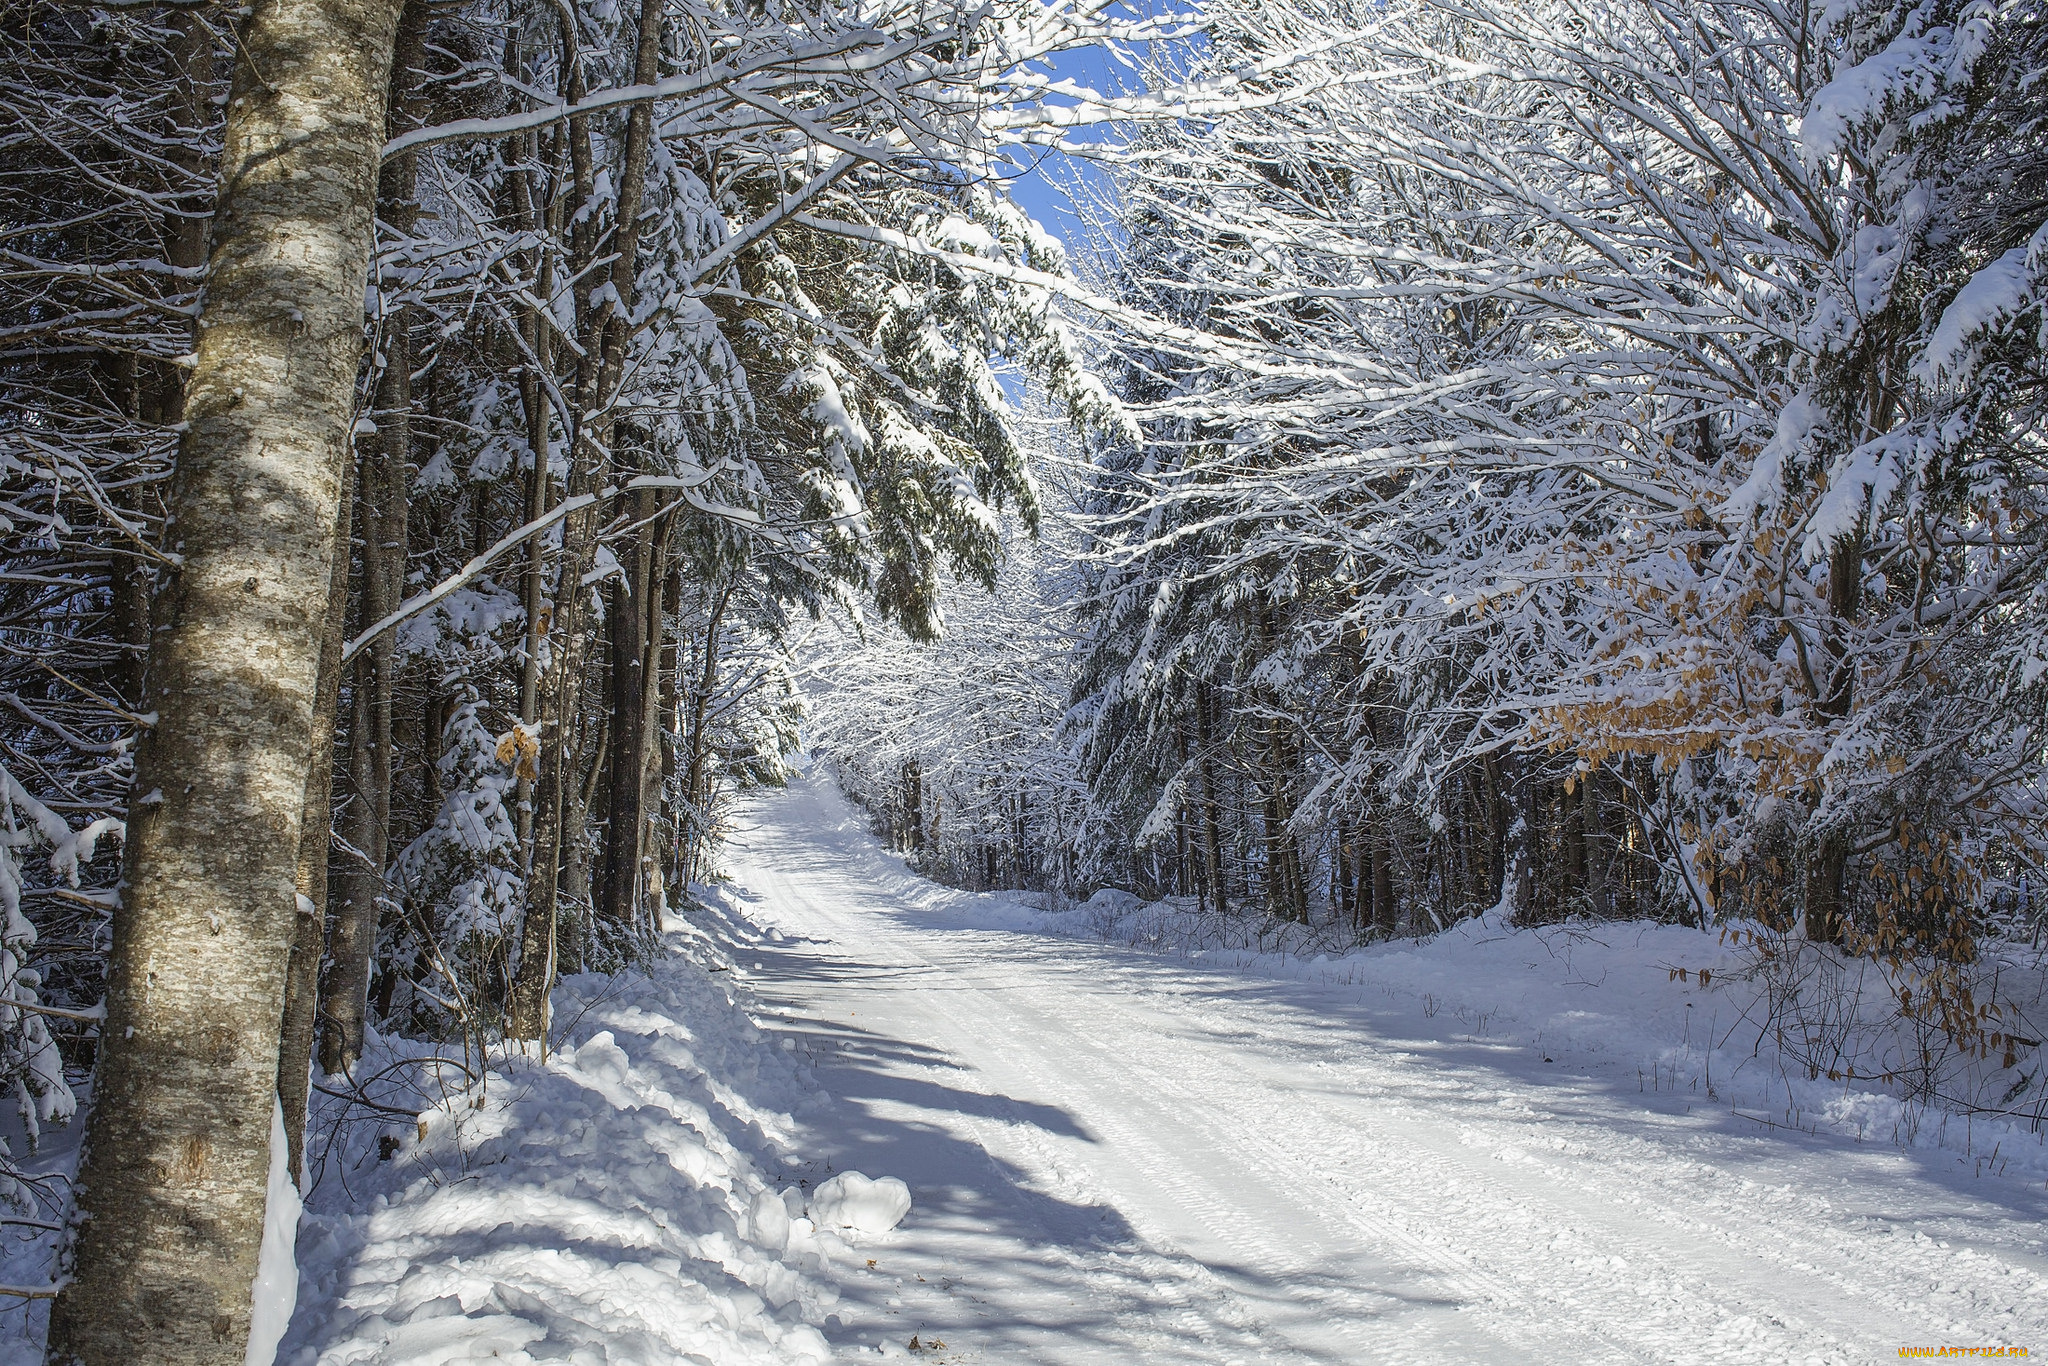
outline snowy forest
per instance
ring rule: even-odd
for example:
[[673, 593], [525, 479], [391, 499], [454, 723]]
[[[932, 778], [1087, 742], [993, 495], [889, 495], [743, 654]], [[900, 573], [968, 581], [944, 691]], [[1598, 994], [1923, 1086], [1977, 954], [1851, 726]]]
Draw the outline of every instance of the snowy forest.
[[[430, 1140], [424, 1081], [573, 1056], [564, 984], [651, 970], [676, 923], [717, 920], [750, 801], [819, 774], [918, 877], [1053, 913], [1134, 904], [1187, 942], [1308, 953], [1426, 942], [1470, 921], [1516, 929], [1651, 922], [1729, 947], [1778, 994], [1785, 1067], [1942, 1107], [2041, 1117], [2039, 1006], [2010, 982], [2038, 972], [2048, 820], [2048, 6], [2031, 0], [1212, 0], [1184, 11], [1077, 0], [633, 0], [15, 0], [0, 23], [0, 1073], [15, 1110], [0, 1156], [1, 1237], [37, 1279], [0, 1287], [18, 1360], [110, 1366], [466, 1358], [285, 1353], [294, 1219], [333, 1156]], [[795, 1255], [791, 1219], [742, 1192], [740, 1224]], [[1828, 1021], [1845, 1010], [1895, 1042], [1857, 1055]]]

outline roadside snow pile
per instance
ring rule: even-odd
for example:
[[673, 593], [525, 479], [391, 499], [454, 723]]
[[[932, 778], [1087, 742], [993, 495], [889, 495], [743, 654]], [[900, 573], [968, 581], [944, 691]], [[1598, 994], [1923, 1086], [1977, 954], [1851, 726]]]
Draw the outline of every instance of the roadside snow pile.
[[[458, 1361], [613, 1363], [693, 1362], [753, 1366], [824, 1361], [832, 1354], [819, 1328], [838, 1296], [826, 1263], [848, 1253], [843, 1237], [890, 1229], [910, 1205], [902, 1182], [843, 1172], [806, 1197], [776, 1174], [797, 1164], [795, 1116], [825, 1103], [806, 1067], [771, 1044], [749, 1019], [714, 942], [688, 929], [669, 938], [677, 953], [648, 975], [568, 978], [555, 998], [562, 1042], [546, 1063], [495, 1058], [486, 1077], [455, 1087], [417, 1123], [339, 1114], [330, 1100], [314, 1127], [339, 1136], [324, 1157], [299, 1239], [300, 1307], [278, 1358], [279, 1366], [426, 1366]], [[364, 1075], [383, 1067], [463, 1081], [461, 1069], [401, 1057], [408, 1044], [384, 1039]]]
[[1048, 918], [1045, 926], [1055, 932], [1144, 948], [1189, 951], [1245, 953], [1286, 957], [1349, 953], [1354, 946], [1352, 930], [1345, 924], [1316, 925], [1264, 916], [1221, 916], [1201, 908], [1190, 898], [1171, 898], [1151, 903], [1123, 890], [1102, 889], [1070, 912], [1050, 898], [1025, 894], [1026, 902], [1056, 913]]

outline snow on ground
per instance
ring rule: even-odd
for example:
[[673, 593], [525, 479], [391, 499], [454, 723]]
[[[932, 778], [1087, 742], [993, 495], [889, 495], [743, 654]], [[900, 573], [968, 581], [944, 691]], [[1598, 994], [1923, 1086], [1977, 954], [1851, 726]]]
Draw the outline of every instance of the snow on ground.
[[815, 1148], [839, 1165], [904, 1177], [916, 1200], [904, 1224], [850, 1265], [828, 1337], [841, 1352], [901, 1353], [915, 1335], [926, 1358], [965, 1362], [1757, 1361], [1838, 1362], [1895, 1359], [1902, 1345], [2048, 1345], [2048, 1251], [2040, 1142], [2022, 1130], [1984, 1145], [1900, 1128], [1881, 1094], [1782, 1076], [1752, 1043], [1734, 985], [1699, 986], [1696, 968], [1726, 966], [1727, 949], [1701, 932], [1628, 925], [1603, 934], [1511, 932], [1485, 921], [1432, 941], [1301, 963], [1246, 953], [1162, 954], [1099, 941], [1137, 910], [1047, 915], [1012, 900], [940, 889], [907, 872], [821, 780], [758, 801], [725, 856], [754, 938], [734, 944], [736, 972], [816, 1063], [838, 1106]]
[[[6, 1155], [25, 1179], [7, 1192], [7, 1207], [0, 1210], [0, 1285], [41, 1290], [52, 1284], [58, 1234], [50, 1225], [64, 1219], [69, 1201], [69, 1184], [78, 1166], [83, 1126], [77, 1118], [65, 1125], [42, 1125], [37, 1141], [33, 1143], [12, 1102], [0, 1106], [0, 1139]], [[50, 1299], [0, 1295], [0, 1366], [41, 1366], [48, 1327]], [[89, 1077], [81, 1071], [71, 1071], [66, 1078], [82, 1099], [89, 1094]]]
[[[462, 1361], [754, 1365], [885, 1358], [1051, 1366], [1073, 1363], [1854, 1362], [1897, 1358], [1900, 1346], [2048, 1346], [2048, 1158], [2025, 1126], [1974, 1128], [1857, 1085], [1785, 1077], [1758, 1035], [1739, 959], [1710, 935], [1652, 925], [1528, 932], [1483, 919], [1423, 943], [1282, 956], [1250, 931], [1113, 896], [1065, 913], [939, 887], [910, 873], [820, 779], [754, 802], [726, 855], [731, 879], [679, 924], [648, 973], [571, 979], [560, 989], [558, 1043], [547, 1061], [494, 1055], [482, 1077], [395, 1038], [375, 1041], [372, 1091], [423, 1121], [320, 1101], [315, 1186], [299, 1233], [299, 1306], [277, 1360], [286, 1366], [435, 1366]], [[5, 1342], [0, 1364], [35, 1361], [39, 1308]], [[67, 1165], [61, 1141], [38, 1160]]]
[[547, 1062], [494, 1055], [488, 1075], [474, 1084], [455, 1066], [402, 1066], [409, 1044], [381, 1039], [365, 1072], [439, 1076], [448, 1084], [418, 1125], [356, 1111], [335, 1127], [336, 1104], [328, 1098], [315, 1124], [337, 1137], [315, 1155], [320, 1172], [299, 1237], [300, 1306], [277, 1361], [295, 1366], [433, 1366], [456, 1361], [759, 1365], [824, 1361], [832, 1352], [819, 1330], [839, 1294], [827, 1264], [853, 1256], [847, 1243], [892, 1226], [910, 1202], [900, 1183], [833, 1174], [797, 1156], [805, 1121], [827, 1105], [799, 1057], [753, 1026], [715, 938], [686, 926], [648, 975], [569, 978], [556, 997], [560, 1042]]
[[[1996, 1109], [2001, 1099], [2018, 1103], [2009, 1115], [1989, 1115], [1910, 1096], [1903, 1081], [1879, 1082], [1887, 1070], [1908, 1071], [1918, 1038], [1901, 1028], [1878, 966], [1805, 952], [1797, 963], [1762, 959], [1748, 946], [1754, 925], [1735, 937], [1649, 922], [1582, 923], [1517, 930], [1498, 913], [1460, 923], [1432, 938], [1346, 948], [1304, 927], [1201, 913], [1104, 892], [1078, 908], [1036, 912], [1028, 899], [1020, 922], [1037, 931], [1149, 949], [1232, 970], [1356, 988], [1418, 1007], [1426, 1019], [1446, 1018], [1444, 1029], [1544, 1053], [1599, 1059], [1623, 1075], [1633, 1066], [1637, 1087], [1720, 1105], [1758, 1122], [1928, 1150], [1973, 1175], [1985, 1167], [2015, 1179], [2048, 1180], [2048, 1121], [2038, 1055], [2026, 1054], [2009, 1069], [1946, 1049], [1936, 1079]], [[2033, 1006], [2042, 996], [2038, 963], [2020, 981], [2007, 974], [2006, 989]], [[1018, 924], [1019, 910], [1000, 905], [964, 910], [985, 924]]]

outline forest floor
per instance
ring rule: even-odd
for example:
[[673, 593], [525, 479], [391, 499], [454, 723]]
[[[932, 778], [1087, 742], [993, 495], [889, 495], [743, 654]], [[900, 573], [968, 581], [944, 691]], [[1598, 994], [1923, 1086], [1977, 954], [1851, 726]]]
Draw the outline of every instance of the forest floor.
[[[795, 1037], [837, 1103], [815, 1146], [830, 1163], [907, 1180], [916, 1202], [902, 1226], [860, 1250], [826, 1333], [839, 1353], [901, 1353], [915, 1336], [926, 1360], [1000, 1363], [1878, 1361], [1912, 1345], [2048, 1347], [2048, 1200], [2037, 1139], [2016, 1163], [1898, 1131], [1896, 1110], [1807, 1117], [1799, 1089], [1758, 1077], [1703, 1089], [1690, 1073], [1659, 1080], [1662, 1057], [1656, 1014], [1728, 1008], [1692, 986], [1679, 1001], [1657, 926], [1620, 947], [1581, 938], [1574, 953], [1511, 931], [1435, 953], [1369, 952], [1314, 981], [1251, 957], [1220, 961], [1051, 935], [1017, 902], [936, 888], [882, 849], [822, 777], [757, 801], [727, 851], [737, 965], [764, 1028]], [[1485, 1015], [1464, 1004], [1521, 988]]]

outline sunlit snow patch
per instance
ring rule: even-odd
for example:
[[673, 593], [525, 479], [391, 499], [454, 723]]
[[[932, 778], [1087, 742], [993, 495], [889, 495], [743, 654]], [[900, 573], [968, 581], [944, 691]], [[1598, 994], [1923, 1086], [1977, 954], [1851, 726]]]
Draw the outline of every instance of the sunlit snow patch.
[[[678, 954], [647, 975], [570, 978], [556, 997], [565, 1036], [548, 1063], [495, 1061], [487, 1079], [456, 1086], [413, 1127], [356, 1115], [320, 1168], [298, 1251], [304, 1277], [300, 1310], [277, 1360], [290, 1366], [421, 1366], [458, 1361], [612, 1363], [695, 1362], [751, 1366], [824, 1361], [831, 1352], [818, 1327], [839, 1297], [826, 1264], [847, 1255], [846, 1237], [893, 1228], [911, 1203], [902, 1182], [842, 1172], [809, 1193], [779, 1175], [795, 1166], [796, 1116], [823, 1102], [803, 1063], [770, 1042], [747, 1017], [730, 978]], [[364, 1071], [390, 1066], [418, 1045], [380, 1039]]]

